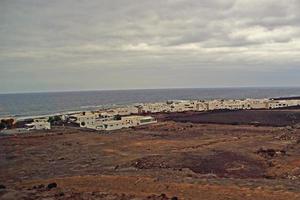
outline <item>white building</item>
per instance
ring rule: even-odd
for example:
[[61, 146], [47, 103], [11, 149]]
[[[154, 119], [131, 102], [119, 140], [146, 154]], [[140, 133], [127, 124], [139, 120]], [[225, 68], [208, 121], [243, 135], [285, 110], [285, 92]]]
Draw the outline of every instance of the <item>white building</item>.
[[294, 100], [272, 100], [268, 102], [267, 105], [268, 109], [282, 108], [286, 107], [300, 105], [296, 103], [298, 103], [298, 102]]
[[156, 103], [149, 103], [141, 104], [137, 106], [138, 110], [138, 113], [151, 113], [168, 112], [170, 110], [168, 105], [166, 103], [158, 102]]
[[197, 102], [195, 101], [179, 100], [175, 100], [177, 101], [168, 101], [167, 104], [168, 104], [170, 108], [170, 112], [179, 112], [192, 111], [196, 111], [197, 109]]
[[267, 104], [269, 100], [267, 99], [246, 99], [245, 102], [247, 105], [246, 107], [252, 109], [265, 109], [269, 108], [267, 106]]
[[222, 101], [224, 100], [210, 100], [212, 101], [207, 101], [207, 106], [208, 110], [214, 110], [223, 109], [223, 105]]
[[245, 105], [243, 101], [239, 100], [224, 100], [220, 103], [222, 103], [221, 105], [221, 109], [237, 110], [242, 109], [246, 109], [248, 105]]
[[204, 111], [208, 110], [208, 103], [203, 101], [198, 101], [194, 104], [196, 104], [196, 111]]
[[96, 125], [95, 129], [98, 130], [114, 130], [121, 129], [126, 127], [123, 121], [121, 120], [112, 120], [108, 121], [104, 121], [103, 123], [99, 124]]
[[105, 112], [109, 113], [111, 115], [119, 115], [123, 116], [126, 115], [137, 114], [138, 112], [138, 108], [135, 106], [125, 106], [127, 107], [122, 107], [110, 109]]
[[152, 117], [150, 116], [125, 116], [127, 117], [123, 117], [119, 120], [114, 120], [104, 121], [101, 123], [97, 124], [96, 128], [94, 129], [99, 130], [115, 130], [119, 129], [132, 127], [150, 124], [158, 122]]
[[265, 99], [247, 99], [243, 100], [212, 100], [207, 102], [208, 104], [208, 109], [211, 110], [226, 109], [233, 110], [252, 109], [265, 109], [267, 108], [267, 104], [269, 100]]
[[157, 122], [153, 117], [149, 116], [128, 116], [126, 117], [122, 117], [122, 119], [121, 119], [124, 123], [130, 127], [144, 125], [155, 123]]
[[46, 120], [48, 119], [33, 119], [35, 120], [31, 123], [30, 124], [26, 124], [27, 130], [47, 130], [51, 129], [51, 124]]
[[98, 114], [96, 114], [92, 112], [84, 112], [82, 113], [73, 115], [71, 116], [76, 118], [75, 120], [77, 121], [74, 121], [80, 125], [80, 127], [93, 128], [94, 128], [95, 124], [96, 118]]
[[297, 100], [288, 100], [287, 104], [288, 102], [288, 106], [299, 106], [300, 104], [300, 99], [295, 99]]

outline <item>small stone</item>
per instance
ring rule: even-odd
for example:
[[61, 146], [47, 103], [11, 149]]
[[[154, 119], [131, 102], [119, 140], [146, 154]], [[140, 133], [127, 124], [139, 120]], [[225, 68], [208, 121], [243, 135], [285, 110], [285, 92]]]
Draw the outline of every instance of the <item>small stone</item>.
[[47, 188], [50, 189], [58, 187], [57, 186], [57, 184], [55, 182], [53, 183], [48, 184]]
[[64, 196], [64, 192], [61, 192], [57, 195], [60, 196]]

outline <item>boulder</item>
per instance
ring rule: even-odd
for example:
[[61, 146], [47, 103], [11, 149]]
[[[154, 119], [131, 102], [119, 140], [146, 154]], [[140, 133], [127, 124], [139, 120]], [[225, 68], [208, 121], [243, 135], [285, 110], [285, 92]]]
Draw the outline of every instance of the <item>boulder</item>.
[[57, 186], [57, 184], [55, 182], [53, 183], [48, 184], [47, 188], [50, 189], [58, 187]]

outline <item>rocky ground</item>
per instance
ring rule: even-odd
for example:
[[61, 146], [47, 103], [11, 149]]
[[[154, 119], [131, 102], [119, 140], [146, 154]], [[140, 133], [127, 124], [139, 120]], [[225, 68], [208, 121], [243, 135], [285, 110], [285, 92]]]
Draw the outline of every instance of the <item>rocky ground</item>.
[[[118, 200], [137, 199], [203, 199], [207, 200], [240, 199], [246, 200], [285, 199], [293, 200], [300, 199], [300, 130], [298, 125], [300, 121], [295, 110], [285, 111], [278, 116], [278, 111], [259, 111], [264, 116], [269, 116], [268, 121], [284, 121], [283, 125], [262, 124], [252, 124], [254, 115], [247, 119], [247, 113], [243, 116], [240, 112], [235, 119], [242, 119], [244, 125], [233, 123], [224, 116], [224, 112], [214, 113], [215, 121], [209, 124], [203, 122], [197, 118], [199, 113], [191, 113], [168, 115], [157, 115], [160, 123], [131, 129], [126, 129], [109, 132], [99, 132], [76, 128], [58, 127], [48, 131], [41, 131], [31, 132], [25, 135], [7, 136], [0, 137], [0, 199], [114, 199]], [[258, 113], [255, 121], [263, 119]], [[222, 124], [218, 124], [221, 118], [225, 119]]]
[[291, 110], [291, 108], [285, 110], [281, 109], [275, 110], [218, 110], [206, 112], [195, 112], [179, 113], [157, 114], [157, 117], [162, 120], [170, 120], [178, 122], [206, 123], [221, 124], [244, 125], [269, 126], [278, 126], [276, 127], [285, 126], [289, 126], [296, 125], [300, 120], [300, 107], [297, 109]]

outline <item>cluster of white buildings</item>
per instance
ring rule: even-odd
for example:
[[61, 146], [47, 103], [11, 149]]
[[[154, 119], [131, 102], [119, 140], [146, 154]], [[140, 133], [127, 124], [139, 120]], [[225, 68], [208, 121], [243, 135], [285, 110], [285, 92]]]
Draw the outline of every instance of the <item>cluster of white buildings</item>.
[[77, 113], [69, 116], [69, 118], [82, 127], [98, 130], [113, 130], [149, 124], [158, 122], [153, 117], [149, 116], [140, 116], [142, 115], [154, 113], [182, 112], [191, 111], [227, 110], [257, 109], [270, 109], [281, 108], [300, 105], [300, 100], [283, 100], [261, 99], [246, 99], [242, 100], [211, 100], [207, 101], [199, 100], [179, 100], [162, 102], [138, 104], [100, 111], [96, 111]]
[[[232, 100], [225, 100], [178, 100], [162, 102], [138, 104], [96, 111], [91, 111], [74, 113], [70, 113], [60, 116], [63, 121], [67, 120], [77, 124], [81, 127], [97, 130], [113, 130], [150, 124], [158, 122], [153, 117], [144, 115], [155, 113], [181, 112], [192, 111], [196, 111], [225, 110], [261, 109], [272, 109], [296, 106], [300, 106], [300, 99], [275, 100], [273, 99], [254, 99]], [[43, 118], [33, 119], [33, 122], [26, 124], [28, 130], [52, 129], [47, 117]]]
[[246, 99], [242, 100], [216, 100], [202, 101], [198, 100], [180, 101], [169, 101], [165, 103], [145, 104], [142, 105], [140, 110], [145, 113], [150, 112], [173, 112], [196, 111], [220, 110], [228, 109], [229, 110], [255, 109], [271, 109], [288, 107], [300, 105], [300, 100], [283, 100], [261, 99]]
[[159, 103], [152, 103], [142, 104], [138, 105], [138, 113], [146, 113], [169, 112], [175, 112], [196, 111], [222, 110], [228, 109], [226, 110], [257, 109], [271, 109], [288, 107], [300, 105], [300, 100], [284, 100], [262, 99], [255, 99], [233, 100], [225, 100], [211, 100], [207, 101], [199, 100], [194, 100], [170, 101]]
[[118, 109], [120, 108], [116, 109], [121, 112], [118, 112], [85, 112], [79, 113], [69, 116], [69, 119], [76, 123], [78, 123], [81, 127], [98, 130], [115, 130], [119, 129], [132, 127], [144, 125], [155, 123], [157, 122], [154, 118], [150, 116], [149, 116], [130, 115], [134, 113], [132, 113], [124, 112], [124, 109]]
[[51, 125], [47, 118], [36, 118], [38, 119], [33, 119], [33, 122], [26, 124], [26, 129], [29, 130], [47, 130], [51, 129]]

